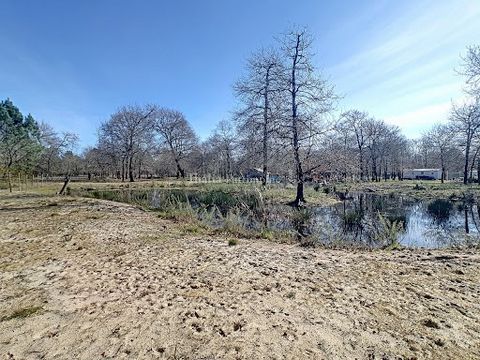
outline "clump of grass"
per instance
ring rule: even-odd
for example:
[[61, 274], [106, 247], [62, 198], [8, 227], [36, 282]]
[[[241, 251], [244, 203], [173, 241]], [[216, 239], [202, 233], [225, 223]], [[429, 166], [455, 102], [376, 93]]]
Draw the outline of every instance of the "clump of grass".
[[440, 328], [439, 324], [435, 321], [431, 319], [426, 319], [422, 321], [422, 324], [427, 327], [435, 329], [440, 329]]
[[238, 245], [238, 240], [236, 239], [229, 239], [228, 242], [228, 246], [234, 246]]
[[237, 210], [233, 210], [228, 212], [226, 216], [222, 219], [223, 224], [222, 227], [222, 231], [239, 236], [247, 237], [250, 235], [245, 222], [244, 218], [241, 213]]
[[435, 199], [427, 205], [427, 210], [434, 218], [436, 221], [441, 222], [448, 220], [449, 217], [453, 208], [453, 204], [450, 201], [442, 199]]
[[233, 329], [234, 331], [238, 331], [242, 329], [244, 325], [241, 321], [237, 321], [233, 323]]
[[204, 225], [199, 222], [191, 222], [193, 223], [188, 223], [184, 225], [183, 225], [182, 229], [185, 233], [194, 234], [200, 234], [204, 233], [206, 229], [205, 225]]
[[361, 225], [363, 218], [363, 212], [358, 210], [354, 210], [352, 211], [348, 211], [343, 214], [343, 218], [344, 224], [347, 229], [352, 229]]
[[401, 223], [403, 229], [405, 229], [407, 224], [407, 219], [406, 214], [390, 214], [386, 215], [386, 217], [391, 223], [396, 222], [400, 224]]
[[414, 190], [426, 190], [426, 187], [418, 184], [419, 183], [416, 183], [413, 189]]
[[274, 238], [274, 233], [271, 229], [265, 228], [261, 230], [259, 236], [260, 238], [268, 240], [273, 240]]
[[6, 316], [0, 319], [2, 321], [6, 321], [14, 319], [21, 319], [26, 318], [35, 314], [42, 310], [43, 310], [43, 308], [39, 306], [33, 306], [31, 307], [23, 308], [15, 310], [12, 314]]
[[378, 213], [378, 222], [373, 228], [373, 238], [378, 244], [383, 245], [383, 249], [400, 249], [401, 245], [398, 241], [398, 237], [400, 233], [403, 229], [403, 223], [398, 221], [392, 221], [385, 217], [380, 213]]
[[285, 296], [286, 298], [291, 299], [295, 298], [295, 294], [296, 296], [295, 292], [292, 291], [288, 292]]
[[295, 230], [297, 234], [299, 239], [301, 239], [309, 235], [309, 226], [313, 218], [313, 211], [309, 208], [300, 208], [294, 210], [291, 214], [291, 221], [293, 229]]

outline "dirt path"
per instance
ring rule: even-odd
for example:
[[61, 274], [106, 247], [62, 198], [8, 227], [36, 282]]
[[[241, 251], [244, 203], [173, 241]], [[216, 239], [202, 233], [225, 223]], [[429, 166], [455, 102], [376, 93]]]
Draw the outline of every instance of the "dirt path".
[[480, 254], [473, 252], [418, 251], [386, 252], [358, 252], [304, 249], [296, 246], [241, 239], [238, 246], [228, 246], [226, 238], [185, 235], [178, 225], [158, 219], [155, 215], [129, 206], [93, 200], [31, 196], [13, 197], [3, 194], [0, 199], [0, 359], [91, 359], [114, 358], [143, 359], [399, 359], [480, 359]]

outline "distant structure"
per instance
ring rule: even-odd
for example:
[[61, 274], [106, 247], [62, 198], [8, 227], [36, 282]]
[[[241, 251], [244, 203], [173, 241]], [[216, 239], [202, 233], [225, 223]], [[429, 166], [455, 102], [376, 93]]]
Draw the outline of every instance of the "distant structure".
[[[417, 179], [422, 180], [441, 180], [442, 174], [442, 173], [441, 169], [405, 169], [403, 172], [403, 179], [408, 179], [413, 180]], [[446, 181], [448, 178], [448, 172], [446, 172]]]
[[252, 179], [261, 180], [263, 176], [263, 170], [258, 168], [249, 168], [251, 169], [247, 169], [244, 173], [244, 177], [247, 179]]
[[[259, 168], [250, 168], [245, 171], [243, 175], [245, 179], [250, 180], [256, 180], [260, 181], [263, 177], [263, 170]], [[267, 183], [277, 183], [281, 181], [281, 177], [277, 174], [271, 174], [267, 172]]]

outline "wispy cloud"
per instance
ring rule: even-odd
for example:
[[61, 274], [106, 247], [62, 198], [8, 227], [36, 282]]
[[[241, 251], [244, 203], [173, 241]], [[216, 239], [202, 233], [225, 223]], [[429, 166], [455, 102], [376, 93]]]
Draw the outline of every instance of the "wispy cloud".
[[461, 0], [453, 2], [426, 0], [412, 5], [396, 16], [379, 20], [369, 38], [360, 51], [327, 70], [345, 96], [343, 107], [359, 107], [400, 126], [411, 135], [416, 135], [433, 123], [446, 118], [451, 101], [461, 97], [462, 79], [453, 71], [460, 61], [459, 55], [468, 44], [479, 41], [480, 27], [480, 1]]

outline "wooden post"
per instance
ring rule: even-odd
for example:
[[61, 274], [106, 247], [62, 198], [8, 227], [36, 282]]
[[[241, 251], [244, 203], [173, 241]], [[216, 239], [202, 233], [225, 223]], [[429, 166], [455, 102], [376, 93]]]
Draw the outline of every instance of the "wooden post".
[[59, 193], [59, 195], [63, 195], [64, 192], [70, 180], [70, 177], [67, 175], [65, 178], [64, 183]]

